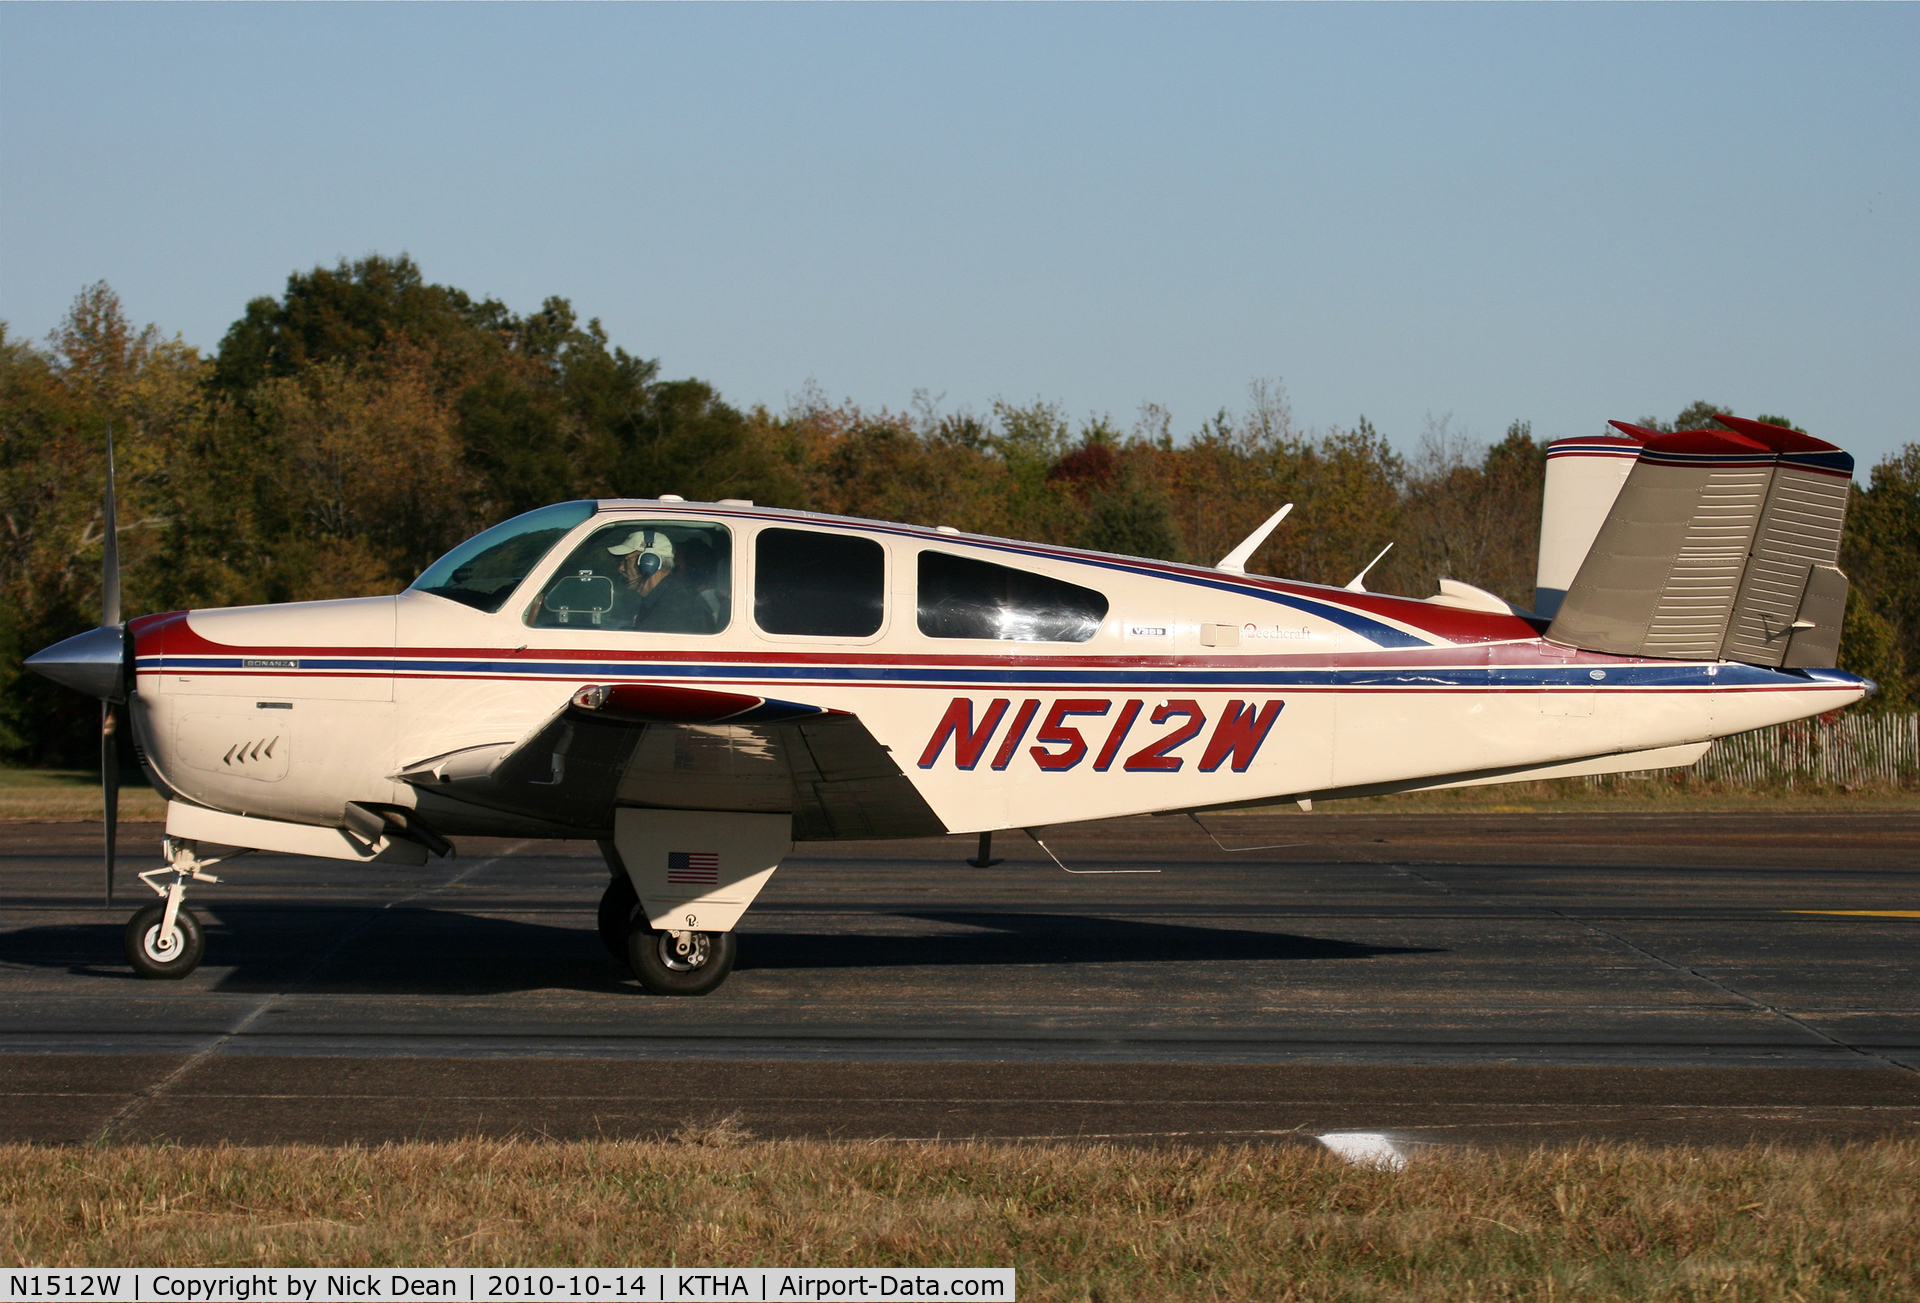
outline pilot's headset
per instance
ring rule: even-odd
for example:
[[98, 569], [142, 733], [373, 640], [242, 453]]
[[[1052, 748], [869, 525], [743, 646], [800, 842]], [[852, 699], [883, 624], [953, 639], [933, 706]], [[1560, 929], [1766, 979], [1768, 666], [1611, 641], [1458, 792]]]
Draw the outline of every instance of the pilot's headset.
[[660, 529], [650, 527], [632, 531], [624, 541], [609, 548], [610, 553], [617, 556], [637, 553], [637, 568], [642, 578], [649, 577], [664, 568], [671, 568], [674, 563], [674, 549], [672, 543]]

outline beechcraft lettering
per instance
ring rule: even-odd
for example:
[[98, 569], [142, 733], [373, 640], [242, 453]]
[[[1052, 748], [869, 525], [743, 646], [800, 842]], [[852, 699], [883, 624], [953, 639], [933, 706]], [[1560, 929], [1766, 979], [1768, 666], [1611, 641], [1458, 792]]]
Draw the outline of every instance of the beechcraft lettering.
[[168, 804], [162, 863], [139, 875], [156, 896], [123, 931], [127, 961], [144, 978], [180, 978], [199, 964], [205, 943], [185, 891], [219, 881], [208, 869], [256, 850], [382, 866], [454, 854], [457, 837], [559, 838], [598, 844], [610, 874], [596, 917], [603, 944], [654, 994], [701, 995], [719, 988], [737, 955], [736, 925], [797, 842], [974, 835], [987, 865], [993, 833], [1087, 820], [1691, 765], [1717, 738], [1850, 705], [1874, 685], [1834, 669], [1848, 585], [1836, 562], [1853, 463], [1845, 452], [1794, 430], [1726, 417], [1720, 429], [1556, 441], [1549, 448], [1533, 610], [1447, 577], [1429, 599], [1367, 592], [1365, 566], [1342, 588], [1249, 574], [1247, 566], [1290, 509], [1283, 506], [1214, 566], [1188, 565], [913, 526], [673, 497], [557, 503], [504, 522], [455, 547], [397, 596], [121, 617], [109, 444], [102, 625], [35, 654], [30, 668], [100, 699], [108, 897], [112, 893], [117, 782], [124, 747]]
[[[1094, 772], [1108, 773], [1133, 737], [1146, 700], [1133, 697], [1116, 704], [1112, 698], [1058, 698], [1041, 714], [1042, 699], [1028, 698], [1020, 703], [989, 764], [991, 770], [1004, 771], [1014, 764], [1030, 724], [1041, 719], [1026, 753], [1041, 772], [1060, 773], [1074, 769], [1092, 753]], [[921, 753], [917, 767], [931, 770], [947, 755], [956, 769], [972, 771], [979, 767], [1011, 707], [1011, 698], [995, 697], [977, 711], [974, 698], [958, 697], [952, 699]], [[1230, 760], [1233, 773], [1246, 773], [1284, 706], [1280, 699], [1257, 703], [1229, 700], [1199, 756], [1199, 772], [1212, 773]], [[1188, 758], [1178, 753], [1204, 731], [1209, 721], [1200, 704], [1192, 699], [1166, 699], [1148, 714], [1149, 727], [1175, 726], [1127, 754], [1120, 768], [1128, 773], [1178, 773]], [[1097, 753], [1082, 728], [1070, 722], [1080, 716], [1099, 739]]]

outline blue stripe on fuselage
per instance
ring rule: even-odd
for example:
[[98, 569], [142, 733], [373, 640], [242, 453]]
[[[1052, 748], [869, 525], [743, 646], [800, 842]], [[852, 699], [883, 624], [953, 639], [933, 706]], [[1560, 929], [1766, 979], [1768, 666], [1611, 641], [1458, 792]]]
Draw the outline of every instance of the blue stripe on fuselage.
[[786, 665], [572, 660], [567, 661], [323, 658], [301, 653], [301, 670], [245, 670], [240, 657], [171, 656], [141, 659], [141, 669], [178, 673], [239, 672], [237, 676], [288, 679], [358, 675], [471, 676], [577, 682], [628, 679], [723, 679], [731, 681], [802, 681], [898, 685], [1105, 684], [1182, 689], [1209, 687], [1434, 689], [1449, 690], [1583, 689], [1588, 690], [1860, 686], [1868, 681], [1836, 671], [1781, 671], [1726, 662], [1713, 668], [1703, 663], [1465, 667], [1182, 667], [1177, 665], [1136, 668], [1017, 666]]

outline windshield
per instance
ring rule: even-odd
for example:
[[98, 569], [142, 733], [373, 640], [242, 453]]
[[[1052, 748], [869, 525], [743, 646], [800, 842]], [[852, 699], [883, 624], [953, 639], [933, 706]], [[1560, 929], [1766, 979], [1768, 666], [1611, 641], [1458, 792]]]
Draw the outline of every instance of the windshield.
[[562, 537], [596, 512], [596, 502], [576, 501], [541, 508], [510, 519], [471, 538], [431, 565], [409, 588], [456, 601], [488, 613], [497, 612], [518, 585]]

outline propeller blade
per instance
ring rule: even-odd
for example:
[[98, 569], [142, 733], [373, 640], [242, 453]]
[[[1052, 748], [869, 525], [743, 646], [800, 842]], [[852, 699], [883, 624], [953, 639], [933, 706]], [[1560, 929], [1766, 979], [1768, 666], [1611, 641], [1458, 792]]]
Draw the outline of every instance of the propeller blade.
[[105, 903], [110, 907], [113, 902], [116, 862], [117, 814], [119, 796], [120, 760], [118, 738], [118, 719], [111, 701], [102, 701], [101, 768], [103, 794], [105, 874]]
[[[112, 906], [115, 881], [120, 767], [118, 720], [112, 700], [102, 699], [101, 763], [104, 827], [105, 903]], [[103, 572], [101, 625], [104, 630], [121, 625], [121, 582], [117, 534], [117, 511], [111, 421], [109, 416], [105, 422], [106, 474], [104, 506]]]
[[109, 417], [106, 426], [106, 482], [104, 508], [103, 577], [101, 626], [110, 627], [121, 623], [121, 582], [117, 540], [117, 517], [111, 424]]
[[131, 657], [122, 617], [121, 582], [117, 536], [117, 511], [110, 425], [107, 431], [107, 469], [104, 508], [102, 626], [71, 637], [25, 658], [26, 667], [56, 682], [108, 701], [125, 701], [131, 688]]

